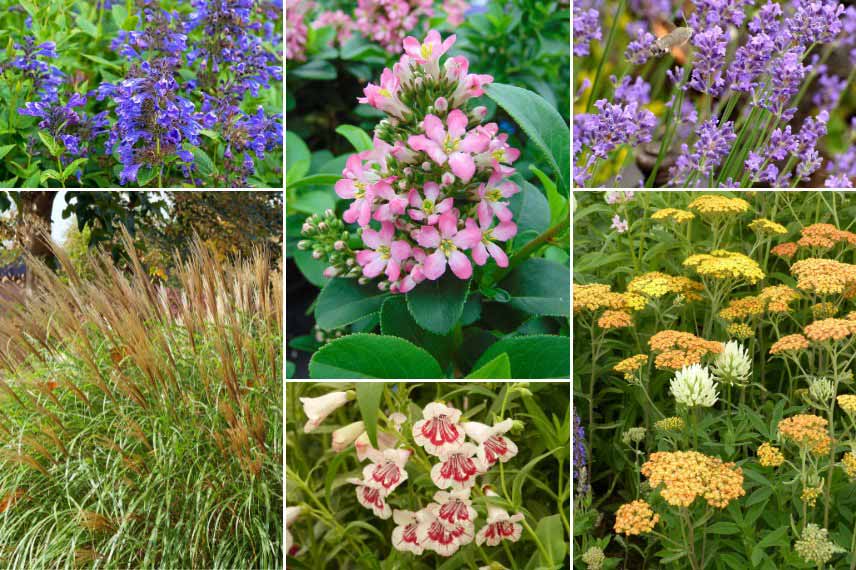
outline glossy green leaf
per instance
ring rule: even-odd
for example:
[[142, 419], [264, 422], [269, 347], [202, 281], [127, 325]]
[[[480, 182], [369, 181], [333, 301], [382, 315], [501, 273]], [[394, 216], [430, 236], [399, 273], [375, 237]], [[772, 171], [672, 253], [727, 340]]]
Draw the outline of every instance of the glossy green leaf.
[[392, 295], [384, 301], [380, 314], [381, 331], [383, 335], [400, 337], [410, 341], [429, 352], [441, 365], [445, 366], [451, 358], [453, 347], [453, 341], [450, 335], [439, 335], [426, 330], [417, 325], [411, 313], [409, 312], [405, 298], [401, 295]]
[[333, 185], [343, 176], [334, 174], [317, 174], [297, 179], [289, 180], [287, 184], [287, 189], [289, 189], [313, 185]]
[[539, 189], [528, 182], [515, 175], [514, 180], [520, 187], [520, 192], [512, 196], [509, 202], [509, 207], [514, 215], [514, 220], [518, 228], [517, 234], [514, 239], [514, 247], [518, 249], [550, 227], [550, 209], [547, 199]]
[[465, 377], [468, 379], [511, 379], [511, 374], [510, 361], [508, 355], [503, 352]]
[[490, 346], [480, 357], [473, 368], [477, 369], [503, 352], [507, 353], [511, 364], [511, 377], [515, 379], [570, 378], [570, 349], [568, 337], [549, 335], [530, 335], [532, 336], [508, 337], [498, 341]]
[[323, 347], [314, 354], [310, 363], [310, 376], [314, 379], [352, 379], [369, 378], [392, 379], [438, 379], [442, 377], [442, 372], [436, 360], [424, 350], [404, 339], [360, 333], [343, 337], [331, 342]]
[[319, 327], [326, 330], [343, 327], [380, 310], [384, 301], [389, 294], [378, 289], [372, 285], [359, 285], [356, 279], [337, 278], [331, 280], [320, 293], [316, 302], [315, 315], [316, 321]]
[[327, 81], [336, 79], [337, 75], [336, 69], [332, 64], [327, 61], [319, 59], [313, 59], [307, 63], [296, 68], [288, 70], [292, 76], [310, 80], [320, 80]]
[[470, 280], [460, 280], [448, 267], [446, 273], [439, 279], [434, 281], [426, 280], [418, 285], [406, 295], [408, 307], [416, 322], [423, 328], [437, 334], [447, 334], [455, 325], [462, 314], [467, 295]]
[[535, 315], [558, 316], [570, 317], [570, 269], [562, 265], [545, 259], [535, 258], [530, 258], [515, 268], [500, 284], [511, 296], [510, 305], [516, 309]]
[[296, 134], [290, 131], [286, 131], [286, 184], [302, 179], [308, 171], [311, 161], [311, 154], [305, 142]]
[[359, 152], [373, 149], [374, 147], [371, 137], [366, 132], [360, 128], [352, 125], [341, 125], [336, 128], [336, 132], [346, 138], [354, 148]]

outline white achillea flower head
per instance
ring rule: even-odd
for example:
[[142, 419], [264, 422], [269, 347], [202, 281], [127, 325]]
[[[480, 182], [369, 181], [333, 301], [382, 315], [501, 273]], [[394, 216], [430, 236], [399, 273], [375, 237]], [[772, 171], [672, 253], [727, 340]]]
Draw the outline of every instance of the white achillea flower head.
[[692, 365], [684, 367], [676, 373], [670, 384], [671, 392], [677, 403], [681, 404], [689, 408], [696, 407], [712, 407], [718, 399], [718, 394], [716, 390], [716, 384], [707, 367], [696, 364]]
[[729, 341], [724, 344], [724, 349], [714, 360], [712, 372], [717, 381], [724, 384], [745, 385], [751, 376], [752, 364], [752, 359], [747, 350], [738, 341]]

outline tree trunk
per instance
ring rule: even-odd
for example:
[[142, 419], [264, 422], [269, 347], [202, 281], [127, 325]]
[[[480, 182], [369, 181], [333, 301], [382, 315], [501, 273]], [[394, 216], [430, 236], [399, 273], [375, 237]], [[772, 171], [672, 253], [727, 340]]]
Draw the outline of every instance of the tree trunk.
[[[18, 194], [17, 208], [18, 212], [17, 238], [24, 250], [46, 262], [50, 266], [54, 266], [56, 261], [51, 250], [49, 241], [53, 204], [58, 191], [23, 191]], [[33, 284], [31, 272], [28, 267], [26, 275], [26, 289], [30, 291]]]

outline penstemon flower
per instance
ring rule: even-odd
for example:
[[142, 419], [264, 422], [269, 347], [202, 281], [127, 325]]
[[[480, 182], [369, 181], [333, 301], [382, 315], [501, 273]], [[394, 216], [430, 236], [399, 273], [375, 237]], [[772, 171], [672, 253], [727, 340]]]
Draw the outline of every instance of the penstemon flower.
[[461, 411], [438, 402], [434, 402], [427, 405], [423, 411], [423, 420], [418, 421], [413, 425], [412, 434], [416, 443], [424, 448], [429, 453], [438, 457], [443, 450], [456, 448], [464, 441], [465, 433], [458, 423], [461, 416]]
[[410, 511], [397, 509], [393, 511], [393, 519], [397, 526], [393, 531], [392, 536], [393, 547], [397, 550], [404, 552], [410, 552], [416, 555], [421, 555], [425, 549], [420, 543], [417, 534], [417, 530], [419, 523], [417, 519], [417, 513]]
[[357, 421], [334, 431], [332, 435], [332, 449], [337, 452], [340, 452], [347, 448], [350, 444], [355, 442], [365, 431], [365, 425], [363, 421]]
[[319, 397], [313, 398], [301, 397], [300, 400], [303, 406], [304, 412], [307, 416], [308, 420], [304, 427], [304, 432], [309, 433], [318, 427], [328, 415], [355, 397], [354, 392], [335, 391]]
[[461, 425], [468, 436], [478, 444], [477, 455], [487, 469], [499, 461], [505, 463], [516, 455], [518, 451], [517, 446], [510, 440], [503, 435], [512, 428], [513, 420], [507, 419], [491, 427], [478, 422], [466, 422]]
[[[522, 526], [518, 523], [525, 517], [520, 512], [510, 516], [506, 510], [488, 503], [487, 512], [487, 525], [481, 528], [476, 536], [476, 541], [477, 545], [486, 544], [489, 546], [496, 546], [503, 540], [508, 540], [515, 543], [520, 537], [522, 533]], [[487, 486], [484, 490], [486, 496], [494, 497], [498, 495]]]
[[361, 480], [356, 478], [348, 478], [347, 481], [355, 486], [355, 490], [358, 501], [362, 506], [373, 511], [376, 516], [382, 519], [389, 519], [392, 515], [392, 509], [386, 501], [386, 494], [384, 488], [380, 485], [372, 481]]
[[373, 483], [382, 487], [386, 494], [392, 493], [401, 483], [407, 480], [408, 475], [404, 467], [412, 451], [404, 449], [388, 449], [382, 452], [374, 450], [369, 452], [368, 457], [374, 462], [364, 468], [363, 473], [364, 481]]
[[[468, 73], [469, 61], [462, 56], [444, 58], [456, 39], [454, 35], [444, 40], [436, 30], [430, 30], [423, 41], [409, 36], [402, 42], [404, 53], [392, 69], [384, 68], [378, 84], [368, 83], [360, 101], [389, 115], [379, 123], [374, 132], [374, 148], [351, 156], [334, 188], [339, 197], [352, 200], [342, 217], [345, 222], [359, 224], [364, 248], [354, 251], [362, 282], [384, 275], [377, 287], [396, 293], [406, 293], [425, 280], [438, 280], [448, 269], [459, 279], [467, 280], [473, 275], [473, 265], [484, 266], [493, 258], [499, 267], [508, 267], [508, 258], [501, 244], [518, 233], [507, 199], [520, 190], [509, 178], [515, 171], [510, 165], [520, 156], [519, 150], [511, 148], [495, 123], [481, 124], [486, 108], [466, 109], [469, 99], [483, 95], [483, 87], [494, 80], [489, 76]], [[343, 268], [333, 264], [329, 274], [343, 274]]]
[[285, 551], [289, 554], [293, 546], [293, 537], [288, 529], [297, 519], [302, 514], [303, 508], [301, 507], [286, 507], [285, 510], [286, 538]]
[[476, 455], [478, 451], [477, 447], [470, 443], [463, 443], [459, 445], [447, 447], [441, 450], [439, 455], [440, 463], [434, 465], [431, 470], [431, 478], [435, 485], [441, 489], [452, 488], [460, 489], [472, 487], [478, 474], [488, 469]]

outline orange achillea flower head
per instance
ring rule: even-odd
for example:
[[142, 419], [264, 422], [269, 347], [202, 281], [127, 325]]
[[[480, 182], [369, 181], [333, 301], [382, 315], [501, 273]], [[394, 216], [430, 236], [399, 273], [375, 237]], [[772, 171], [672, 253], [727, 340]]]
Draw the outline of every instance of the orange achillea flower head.
[[708, 254], [696, 254], [689, 257], [683, 262], [684, 266], [694, 268], [700, 276], [718, 279], [735, 279], [744, 280], [751, 285], [764, 278], [765, 274], [755, 260], [743, 254], [724, 250], [715, 250]]
[[769, 442], [765, 442], [758, 448], [757, 455], [758, 455], [760, 464], [765, 467], [778, 467], [783, 463], [785, 459], [779, 448], [772, 446]]
[[655, 513], [647, 502], [643, 500], [636, 500], [632, 502], [621, 506], [616, 513], [616, 521], [614, 527], [614, 532], [626, 534], [626, 536], [635, 535], [651, 532], [656, 524], [659, 520], [659, 516]]
[[688, 208], [697, 212], [704, 217], [727, 215], [737, 215], [746, 212], [750, 209], [750, 204], [745, 200], [738, 198], [730, 198], [725, 196], [715, 195], [704, 195], [695, 199], [689, 204]]
[[652, 454], [640, 471], [647, 478], [653, 488], [663, 485], [660, 494], [671, 506], [689, 507], [697, 497], [702, 497], [713, 507], [724, 508], [733, 500], [745, 495], [742, 469], [733, 463], [726, 463], [719, 459], [693, 451], [678, 451], [674, 452], [657, 452]]
[[604, 329], [610, 329], [628, 327], [634, 325], [630, 314], [621, 310], [613, 310], [609, 309], [604, 311], [597, 322], [598, 326]]
[[786, 285], [777, 285], [763, 288], [758, 297], [766, 302], [767, 311], [774, 313], [786, 313], [790, 311], [789, 303], [800, 298], [799, 291]]
[[778, 432], [780, 436], [795, 443], [799, 446], [804, 446], [817, 455], [823, 455], [829, 452], [831, 441], [827, 428], [829, 422], [824, 418], [811, 414], [799, 414], [782, 420], [778, 424]]
[[851, 245], [856, 245], [856, 234], [844, 230], [840, 230], [831, 224], [823, 223], [808, 225], [800, 231], [802, 236], [797, 242], [798, 245], [805, 248], [814, 247], [825, 249], [829, 249], [839, 243], [845, 242]]
[[637, 354], [621, 361], [614, 366], [613, 370], [617, 372], [623, 373], [626, 380], [633, 380], [635, 377], [635, 372], [639, 370], [642, 366], [646, 364], [648, 360], [648, 356], [644, 354]]
[[696, 217], [694, 213], [684, 210], [672, 208], [665, 208], [657, 211], [650, 217], [655, 220], [670, 220], [679, 224], [690, 221]]
[[716, 354], [722, 352], [724, 345], [719, 342], [706, 340], [687, 332], [671, 330], [665, 330], [657, 333], [649, 339], [649, 345], [652, 350], [659, 353], [655, 359], [655, 365], [657, 369], [663, 369], [678, 370], [686, 366], [700, 363], [703, 357], [709, 353]]
[[772, 345], [769, 351], [770, 354], [778, 354], [783, 352], [803, 350], [809, 347], [809, 341], [801, 334], [791, 334], [781, 338]]
[[796, 253], [798, 249], [798, 245], [794, 242], [786, 242], [771, 248], [770, 253], [778, 257], [789, 259], [793, 257]]
[[831, 318], [825, 318], [811, 323], [804, 328], [804, 334], [810, 340], [820, 342], [831, 339], [840, 340], [845, 338], [856, 332], [856, 321], [845, 319]]
[[809, 258], [794, 263], [791, 267], [791, 274], [797, 277], [797, 289], [812, 291], [819, 294], [843, 294], [849, 286], [856, 284], [856, 266], [849, 264], [829, 259]]
[[782, 235], [787, 234], [787, 229], [782, 225], [765, 218], [757, 218], [747, 225], [750, 229], [759, 234], [778, 235]]
[[763, 315], [765, 308], [765, 301], [758, 296], [748, 296], [741, 298], [731, 300], [726, 308], [722, 309], [719, 313], [720, 317], [727, 321], [744, 320], [748, 318]]
[[843, 410], [849, 414], [856, 413], [856, 395], [848, 394], [837, 396], [837, 400], [838, 404]]

